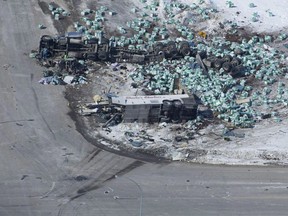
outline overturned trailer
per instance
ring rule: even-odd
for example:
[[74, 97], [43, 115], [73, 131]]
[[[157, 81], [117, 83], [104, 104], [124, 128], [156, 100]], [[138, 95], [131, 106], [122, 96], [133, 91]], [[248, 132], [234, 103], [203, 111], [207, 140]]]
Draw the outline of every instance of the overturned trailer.
[[148, 123], [169, 122], [178, 123], [183, 121], [187, 121], [191, 120], [196, 119], [197, 115], [197, 108], [198, 106], [194, 97], [187, 94], [182, 94], [178, 95], [160, 95], [138, 96], [127, 96], [111, 97], [111, 104], [118, 105], [124, 107], [124, 111], [122, 116], [123, 122], [135, 122]]
[[48, 35], [43, 35], [40, 40], [39, 47], [39, 59], [45, 59], [50, 58], [63, 53], [66, 57], [74, 57], [78, 59], [87, 59], [97, 61], [125, 62], [136, 63], [144, 63], [154, 61], [160, 61], [164, 58], [171, 59], [175, 59], [185, 57], [185, 56], [196, 55], [195, 50], [193, 50], [192, 44], [186, 41], [182, 41], [178, 43], [172, 41], [164, 42], [158, 42], [153, 46], [144, 46], [140, 49], [132, 49], [128, 47], [119, 47], [115, 41], [106, 39], [103, 35], [98, 35], [97, 37], [88, 39], [84, 37], [82, 33], [76, 32], [69, 32], [62, 36], [53, 37]]

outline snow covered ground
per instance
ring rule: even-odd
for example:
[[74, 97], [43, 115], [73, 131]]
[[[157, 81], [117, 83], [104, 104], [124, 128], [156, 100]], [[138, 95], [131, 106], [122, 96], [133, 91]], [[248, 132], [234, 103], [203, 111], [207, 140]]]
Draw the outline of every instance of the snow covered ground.
[[[288, 25], [287, 7], [288, 1], [284, 0], [254, 0], [250, 1], [242, 0], [231, 0], [234, 6], [230, 8], [227, 5], [225, 0], [209, 0], [213, 3], [220, 13], [220, 19], [226, 19], [237, 22], [239, 26], [243, 26], [248, 27], [251, 31], [256, 32], [266, 32], [268, 33], [286, 30]], [[252, 21], [253, 17], [257, 17], [257, 20]]]
[[[249, 1], [245, 0], [205, 0], [203, 4], [211, 5], [211, 7], [216, 8], [219, 12], [217, 18], [217, 22], [223, 22], [224, 20], [228, 20], [236, 22], [240, 26], [246, 27], [253, 32], [263, 33], [265, 32], [269, 33], [287, 30], [288, 24], [287, 7], [288, 1], [284, 0], [253, 0]], [[197, 0], [180, 0], [180, 2], [187, 4], [197, 3], [202, 2]], [[228, 2], [231, 2], [231, 7], [228, 6]], [[252, 22], [253, 17], [258, 18]]]

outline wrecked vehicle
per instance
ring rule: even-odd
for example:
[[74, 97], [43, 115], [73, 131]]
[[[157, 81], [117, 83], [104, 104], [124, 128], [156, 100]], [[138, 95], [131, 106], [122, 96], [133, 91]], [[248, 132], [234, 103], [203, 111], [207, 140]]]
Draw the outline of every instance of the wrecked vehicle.
[[85, 105], [80, 108], [80, 114], [85, 116], [95, 114], [104, 118], [108, 121], [103, 126], [114, 125], [123, 122], [129, 123], [130, 122], [152, 123], [167, 122], [178, 123], [196, 119], [197, 117], [197, 111], [198, 105], [193, 95], [182, 94], [178, 95], [158, 95], [136, 96], [117, 96], [109, 97], [109, 100], [95, 103], [90, 103]]
[[178, 59], [187, 56], [196, 55], [195, 51], [193, 48], [193, 43], [189, 43], [188, 41], [182, 41], [178, 43], [172, 41], [155, 43], [152, 47], [145, 46], [141, 49], [139, 49], [128, 47], [121, 47], [116, 44], [115, 41], [106, 39], [102, 34], [97, 37], [88, 39], [83, 36], [81, 32], [69, 32], [64, 36], [58, 36], [54, 37], [47, 35], [43, 35], [40, 40], [39, 49], [39, 58], [44, 60], [58, 55], [63, 53], [65, 58], [73, 57], [78, 59], [98, 61], [123, 62], [137, 63], [140, 64], [153, 61], [160, 61], [164, 58], [171, 59]]

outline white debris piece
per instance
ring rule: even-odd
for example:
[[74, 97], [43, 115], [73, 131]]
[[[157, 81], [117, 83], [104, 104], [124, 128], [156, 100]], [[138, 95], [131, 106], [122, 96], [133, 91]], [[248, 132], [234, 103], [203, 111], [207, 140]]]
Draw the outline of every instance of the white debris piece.
[[73, 76], [67, 75], [69, 76], [65, 76], [63, 80], [66, 84], [71, 84], [74, 78], [74, 76]]

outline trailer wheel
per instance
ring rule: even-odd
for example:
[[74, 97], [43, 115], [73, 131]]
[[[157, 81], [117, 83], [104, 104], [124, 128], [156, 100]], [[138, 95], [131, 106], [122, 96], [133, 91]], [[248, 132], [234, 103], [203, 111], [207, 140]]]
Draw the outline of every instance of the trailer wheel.
[[216, 69], [220, 69], [222, 67], [223, 61], [220, 59], [218, 59], [214, 61], [214, 66]]
[[235, 57], [235, 58], [232, 59], [231, 63], [233, 67], [237, 66], [241, 64], [241, 59]]
[[233, 58], [229, 55], [227, 55], [223, 57], [223, 61], [226, 62], [230, 62], [232, 59]]
[[89, 60], [96, 60], [97, 57], [95, 53], [90, 53], [88, 54], [87, 54], [86, 58]]
[[180, 50], [187, 47], [189, 48], [190, 46], [188, 42], [186, 41], [181, 41], [179, 44]]
[[178, 52], [177, 48], [176, 47], [172, 48], [174, 47], [171, 47], [167, 48], [167, 49], [166, 53], [165, 53], [168, 58], [173, 58], [177, 56]]
[[163, 47], [164, 47], [163, 43], [159, 42], [157, 42], [154, 46], [154, 50], [157, 54], [158, 53], [161, 51], [163, 51]]
[[245, 67], [243, 65], [239, 65], [235, 67], [234, 66], [233, 71], [232, 69], [230, 73], [233, 78], [242, 77], [246, 76], [245, 75]]
[[191, 54], [191, 50], [190, 47], [184, 47], [180, 49], [180, 53], [184, 56], [189, 56]]
[[164, 61], [163, 60], [165, 57], [165, 53], [162, 51], [161, 50], [158, 54], [158, 57], [157, 55], [156, 59], [158, 62]]
[[223, 71], [229, 72], [231, 70], [232, 66], [230, 62], [224, 62], [222, 66], [222, 68], [225, 70]]
[[98, 59], [102, 60], [103, 61], [107, 60], [107, 56], [108, 58], [107, 53], [106, 51], [99, 51], [98, 54]]
[[235, 54], [238, 55], [242, 55], [243, 54], [243, 50], [240, 48], [236, 48], [234, 51]]
[[168, 41], [166, 45], [168, 49], [169, 48], [176, 48], [176, 43], [173, 41]]

